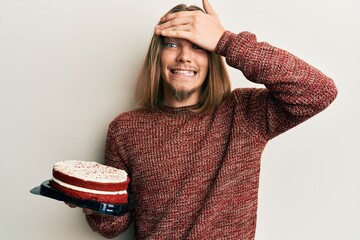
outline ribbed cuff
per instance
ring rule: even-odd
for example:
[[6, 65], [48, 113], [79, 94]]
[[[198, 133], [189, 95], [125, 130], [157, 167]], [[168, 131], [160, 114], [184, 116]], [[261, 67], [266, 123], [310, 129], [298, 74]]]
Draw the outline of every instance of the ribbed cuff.
[[236, 35], [236, 34], [229, 31], [225, 31], [219, 40], [215, 49], [215, 53], [216, 53], [222, 56], [226, 56], [226, 53], [229, 46], [231, 42], [231, 38], [232, 40]]

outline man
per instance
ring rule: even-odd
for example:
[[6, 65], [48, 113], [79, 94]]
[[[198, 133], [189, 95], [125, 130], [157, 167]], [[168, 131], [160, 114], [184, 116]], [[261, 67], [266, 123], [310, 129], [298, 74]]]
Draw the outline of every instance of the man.
[[[260, 164], [261, 155], [268, 141], [278, 135], [315, 115], [327, 107], [336, 98], [337, 90], [332, 80], [313, 67], [289, 53], [266, 43], [257, 42], [254, 34], [247, 32], [236, 34], [225, 30], [207, 0], [203, 0], [204, 13], [196, 7], [177, 6], [164, 16], [156, 28], [138, 81], [137, 98], [141, 106], [135, 110], [119, 115], [109, 126], [105, 152], [105, 163], [127, 171], [131, 179], [129, 190], [136, 200], [135, 211], [120, 217], [103, 215], [84, 209], [87, 220], [92, 229], [109, 238], [115, 237], [127, 228], [133, 219], [135, 224], [135, 239], [254, 239], [255, 234]], [[229, 65], [240, 70], [252, 82], [263, 84], [267, 88], [230, 90], [230, 83], [221, 55]]]

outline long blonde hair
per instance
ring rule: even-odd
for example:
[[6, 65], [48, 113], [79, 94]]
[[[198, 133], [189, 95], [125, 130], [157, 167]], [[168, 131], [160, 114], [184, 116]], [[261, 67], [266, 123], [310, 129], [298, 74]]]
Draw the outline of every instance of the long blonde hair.
[[[136, 100], [140, 106], [150, 110], [152, 110], [160, 106], [163, 101], [163, 85], [161, 77], [161, 66], [160, 57], [162, 49], [162, 36], [157, 35], [154, 33], [151, 39], [150, 44], [141, 71], [140, 71], [137, 83], [135, 97], [136, 95]], [[209, 69], [207, 77], [203, 84], [202, 89], [199, 108], [194, 111], [204, 113], [210, 111], [225, 99], [229, 94], [231, 90], [231, 84], [224, 61], [222, 57], [212, 52], [209, 52]], [[168, 13], [172, 13], [182, 11], [195, 11], [199, 10], [204, 12], [202, 9], [196, 6], [187, 6], [183, 4], [179, 4], [170, 10]]]

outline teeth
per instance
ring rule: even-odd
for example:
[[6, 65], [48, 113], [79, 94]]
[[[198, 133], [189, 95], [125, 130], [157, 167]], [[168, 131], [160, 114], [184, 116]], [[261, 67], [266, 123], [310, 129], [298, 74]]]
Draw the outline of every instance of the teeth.
[[183, 70], [173, 70], [171, 71], [175, 74], [177, 74], [185, 76], [193, 76], [195, 75], [195, 71]]

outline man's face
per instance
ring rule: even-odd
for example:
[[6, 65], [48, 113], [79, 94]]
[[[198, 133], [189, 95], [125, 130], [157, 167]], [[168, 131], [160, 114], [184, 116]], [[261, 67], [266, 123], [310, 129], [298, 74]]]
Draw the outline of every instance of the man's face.
[[161, 71], [164, 87], [164, 91], [165, 97], [170, 97], [179, 102], [183, 102], [191, 98], [198, 98], [200, 94], [200, 90], [203, 83], [206, 78], [208, 71], [208, 63], [209, 65], [208, 52], [205, 50], [200, 48], [187, 40], [182, 39], [165, 37], [163, 40], [163, 46], [161, 54], [161, 65], [162, 71]]

